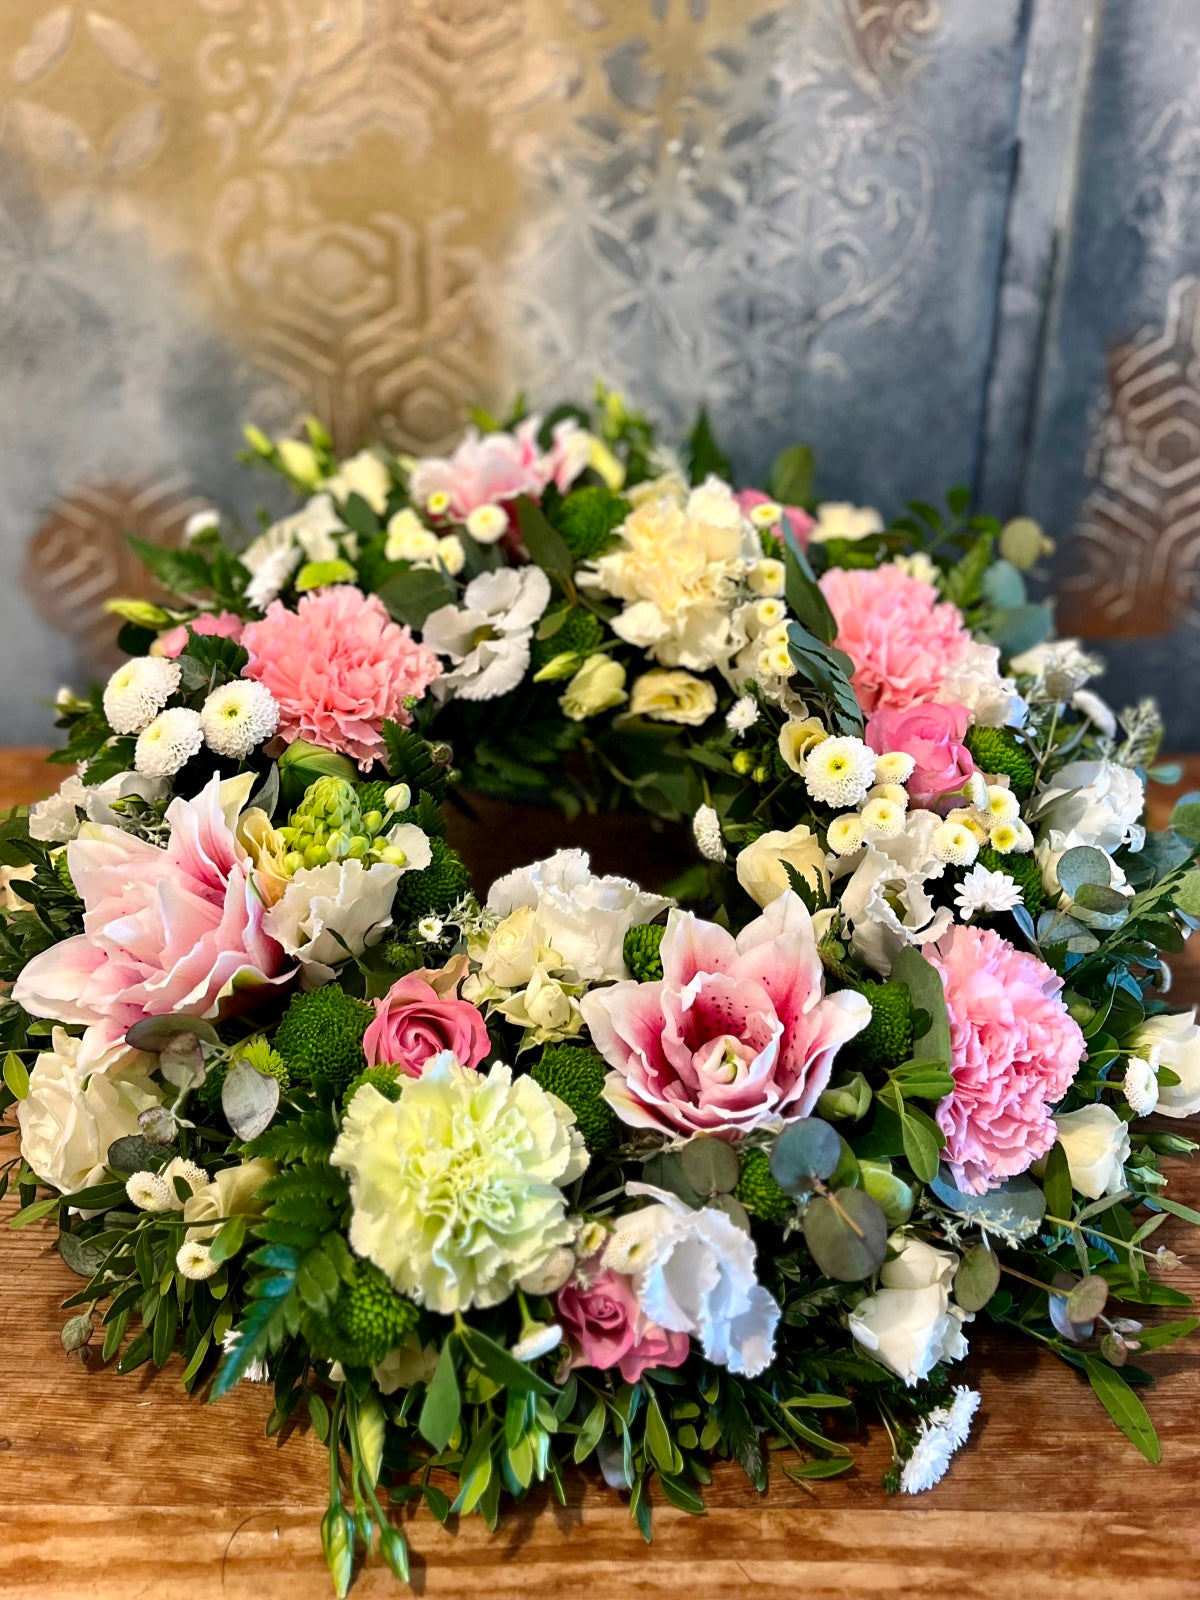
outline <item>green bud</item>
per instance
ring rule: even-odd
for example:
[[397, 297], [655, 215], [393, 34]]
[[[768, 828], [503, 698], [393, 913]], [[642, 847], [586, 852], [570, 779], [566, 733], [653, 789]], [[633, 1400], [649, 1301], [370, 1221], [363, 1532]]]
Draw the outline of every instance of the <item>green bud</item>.
[[533, 676], [533, 682], [547, 682], [571, 677], [578, 668], [581, 659], [576, 652], [564, 652], [554, 656], [538, 671]]
[[290, 851], [284, 858], [284, 870], [293, 877], [298, 871], [302, 870], [305, 864], [303, 854], [297, 851]]
[[399, 783], [388, 788], [384, 794], [384, 801], [392, 811], [399, 812], [408, 810], [411, 805], [412, 798], [410, 786], [406, 783]]
[[384, 820], [383, 813], [377, 810], [371, 810], [362, 817], [362, 825], [368, 836], [373, 838], [382, 828]]
[[754, 759], [748, 751], [737, 751], [732, 758], [732, 764], [734, 772], [742, 776], [748, 775], [754, 767]]
[[265, 458], [271, 458], [274, 454], [274, 445], [267, 435], [260, 429], [252, 424], [246, 424], [243, 428], [243, 436], [251, 450]]
[[859, 1173], [861, 1186], [881, 1207], [889, 1228], [900, 1227], [911, 1216], [915, 1202], [913, 1189], [892, 1172], [889, 1162], [864, 1159], [859, 1162]]
[[1018, 517], [1007, 523], [1002, 530], [999, 542], [999, 550], [1002, 557], [1021, 570], [1030, 570], [1042, 556], [1052, 554], [1054, 545], [1037, 522], [1030, 517]]
[[328, 850], [322, 845], [313, 845], [304, 852], [304, 863], [306, 867], [315, 868], [328, 864], [330, 857]]
[[383, 862], [400, 867], [406, 866], [408, 861], [406, 853], [398, 847], [393, 845], [387, 845], [379, 853], [379, 857]]
[[329, 561], [309, 563], [302, 567], [295, 580], [295, 588], [299, 593], [331, 585], [353, 582], [357, 575], [356, 570], [348, 561], [338, 559]]
[[330, 860], [337, 861], [344, 858], [349, 852], [349, 840], [345, 834], [335, 830], [328, 835], [325, 845]]
[[134, 599], [117, 598], [104, 601], [104, 610], [138, 626], [149, 628], [161, 628], [169, 626], [172, 620], [169, 614], [159, 606], [147, 602]]
[[760, 765], [754, 768], [752, 774], [753, 781], [758, 784], [762, 784], [766, 782], [769, 776], [769, 770], [766, 766]]
[[348, 1511], [338, 1503], [329, 1507], [321, 1523], [321, 1540], [325, 1557], [339, 1600], [343, 1600], [348, 1591], [353, 1571], [353, 1560], [356, 1534], [354, 1520]]
[[365, 858], [371, 847], [371, 840], [363, 835], [355, 835], [348, 841], [347, 857], [360, 860]]
[[825, 1090], [818, 1099], [817, 1114], [824, 1119], [858, 1121], [866, 1114], [872, 1100], [872, 1090], [861, 1072], [855, 1072], [842, 1083]]
[[352, 783], [357, 776], [356, 769], [348, 759], [336, 753], [301, 739], [293, 741], [278, 759], [278, 767], [284, 800], [291, 805], [299, 802], [310, 785], [322, 776], [336, 777]]

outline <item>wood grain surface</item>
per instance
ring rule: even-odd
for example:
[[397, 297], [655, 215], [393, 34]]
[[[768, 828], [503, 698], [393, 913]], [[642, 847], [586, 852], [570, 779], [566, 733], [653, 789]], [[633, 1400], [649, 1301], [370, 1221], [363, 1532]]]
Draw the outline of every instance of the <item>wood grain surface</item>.
[[[597, 1600], [730, 1600], [754, 1594], [816, 1600], [850, 1596], [879, 1600], [1192, 1600], [1200, 1594], [1200, 1342], [1194, 1339], [1149, 1360], [1160, 1381], [1147, 1398], [1164, 1446], [1161, 1467], [1148, 1465], [1111, 1426], [1081, 1379], [1053, 1358], [979, 1330], [963, 1375], [982, 1390], [983, 1406], [972, 1436], [944, 1483], [922, 1497], [890, 1500], [879, 1489], [887, 1442], [872, 1435], [854, 1473], [804, 1489], [779, 1476], [763, 1498], [732, 1467], [718, 1471], [704, 1520], [656, 1505], [653, 1546], [643, 1545], [621, 1499], [580, 1473], [570, 1479], [565, 1509], [544, 1496], [504, 1516], [494, 1537], [473, 1517], [443, 1531], [424, 1511], [401, 1513], [411, 1538], [416, 1593], [451, 1600], [586, 1597]], [[53, 1229], [37, 1226], [0, 1237], [0, 1595], [4, 1600], [324, 1600], [331, 1593], [316, 1534], [326, 1494], [327, 1454], [304, 1426], [278, 1441], [262, 1435], [270, 1404], [266, 1389], [245, 1383], [220, 1405], [201, 1405], [178, 1388], [178, 1358], [162, 1372], [121, 1377], [61, 1350], [59, 1301], [79, 1284], [53, 1251]], [[0, 751], [0, 807], [37, 796], [61, 776], [34, 751]], [[489, 813], [471, 846], [480, 872], [532, 854]], [[1157, 1237], [1189, 1257], [1171, 1283], [1197, 1295], [1200, 1277], [1190, 1231], [1170, 1220]], [[351, 1592], [364, 1598], [402, 1593], [385, 1569], [371, 1563]], [[1174, 1163], [1172, 1194], [1200, 1205], [1200, 1164]], [[1185, 957], [1176, 964], [1180, 996], [1197, 995], [1200, 962]]]

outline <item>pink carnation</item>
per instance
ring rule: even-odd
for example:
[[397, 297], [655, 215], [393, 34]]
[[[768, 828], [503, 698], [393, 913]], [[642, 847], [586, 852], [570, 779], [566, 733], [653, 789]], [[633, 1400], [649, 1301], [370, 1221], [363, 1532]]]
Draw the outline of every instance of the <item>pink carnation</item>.
[[1019, 951], [991, 930], [957, 925], [923, 952], [942, 977], [949, 1016], [954, 1090], [937, 1105], [936, 1120], [947, 1138], [943, 1154], [961, 1191], [983, 1193], [1027, 1168], [1053, 1146], [1056, 1134], [1049, 1108], [1066, 1093], [1087, 1050], [1083, 1035], [1060, 998], [1062, 978], [1033, 956]]
[[636, 1383], [648, 1367], [676, 1368], [686, 1360], [690, 1346], [689, 1334], [666, 1330], [646, 1317], [635, 1296], [632, 1279], [610, 1270], [590, 1271], [590, 1263], [583, 1275], [568, 1282], [557, 1294], [556, 1318], [572, 1346], [571, 1368], [589, 1367], [604, 1371], [618, 1366], [624, 1382]]
[[413, 639], [410, 629], [392, 622], [380, 600], [348, 585], [336, 585], [303, 595], [294, 613], [277, 600], [270, 605], [263, 620], [246, 625], [241, 641], [250, 655], [244, 674], [268, 687], [279, 707], [279, 734], [289, 741], [298, 737], [353, 758], [364, 772], [386, 753], [381, 730], [386, 719], [407, 725], [413, 720], [403, 701], [410, 696], [421, 697], [441, 671], [436, 654]]
[[67, 866], [84, 906], [84, 932], [49, 948], [24, 967], [12, 995], [31, 1014], [87, 1027], [78, 1063], [83, 1072], [106, 1065], [130, 1028], [142, 1019], [179, 1012], [209, 1018], [221, 1016], [256, 986], [278, 979], [288, 965], [283, 949], [264, 932], [265, 899], [253, 883], [250, 863], [222, 809], [219, 778], [214, 777], [196, 799], [175, 798], [165, 814], [171, 833], [164, 849], [113, 826], [99, 825], [67, 846]]
[[864, 740], [876, 753], [899, 752], [912, 756], [916, 765], [905, 786], [913, 803], [923, 808], [931, 807], [943, 796], [960, 790], [975, 770], [974, 758], [961, 742], [972, 719], [969, 710], [962, 705], [929, 704], [914, 706], [906, 710], [879, 709], [868, 718]]
[[423, 969], [400, 978], [384, 997], [375, 1000], [376, 1016], [364, 1033], [363, 1048], [368, 1065], [395, 1064], [409, 1077], [420, 1077], [427, 1062], [442, 1051], [451, 1050], [463, 1066], [474, 1068], [484, 1061], [492, 1048], [484, 1020], [477, 1007], [457, 997], [457, 986], [467, 969], [466, 959], [453, 961], [442, 973]]
[[189, 628], [198, 635], [214, 635], [239, 640], [244, 626], [243, 619], [234, 613], [224, 611], [217, 613], [203, 612], [186, 624], [181, 624], [159, 636], [157, 653], [171, 659], [177, 658], [186, 648]]
[[941, 601], [934, 586], [911, 577], [893, 564], [874, 569], [829, 569], [819, 583], [838, 625], [836, 644], [854, 661], [853, 687], [861, 708], [869, 714], [882, 707], [901, 709], [938, 699], [948, 671], [973, 644], [957, 607]]
[[[815, 520], [800, 506], [783, 506], [784, 517], [797, 541], [802, 547], [807, 545], [810, 532], [815, 526]], [[741, 511], [748, 515], [751, 510], [758, 505], [774, 503], [768, 495], [756, 489], [745, 489], [735, 494], [736, 503]]]
[[871, 1009], [864, 996], [849, 990], [824, 996], [822, 967], [809, 913], [794, 892], [779, 896], [737, 936], [690, 913], [672, 912], [661, 946], [664, 979], [645, 983], [623, 981], [585, 995], [580, 1005], [594, 1044], [614, 1070], [607, 1078], [603, 1094], [626, 1124], [687, 1137], [706, 1132], [735, 1138], [760, 1126], [810, 1115], [829, 1079], [836, 1050], [868, 1024]]
[[556, 425], [550, 449], [542, 452], [537, 441], [543, 419], [536, 415], [523, 420], [513, 432], [498, 431], [483, 435], [470, 428], [451, 457], [422, 459], [412, 471], [409, 494], [414, 502], [424, 507], [434, 493], [445, 493], [449, 498], [448, 514], [453, 520], [463, 521], [478, 507], [490, 504], [508, 508], [522, 493], [537, 499], [551, 482], [564, 492], [588, 464], [588, 436], [569, 418]]

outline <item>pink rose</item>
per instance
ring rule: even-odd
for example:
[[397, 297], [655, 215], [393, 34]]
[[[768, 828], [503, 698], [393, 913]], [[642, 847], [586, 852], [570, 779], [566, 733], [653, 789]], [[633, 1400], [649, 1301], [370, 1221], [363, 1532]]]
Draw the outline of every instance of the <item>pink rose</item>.
[[623, 981], [583, 996], [581, 1009], [595, 1045], [612, 1068], [603, 1094], [626, 1124], [687, 1137], [705, 1132], [734, 1138], [763, 1125], [808, 1116], [828, 1082], [837, 1048], [868, 1025], [871, 1007], [865, 997], [848, 989], [827, 997], [810, 914], [797, 896], [787, 890], [737, 936], [688, 912], [672, 911], [661, 946], [664, 979], [652, 982]]
[[923, 951], [940, 974], [945, 992], [951, 1039], [951, 1068], [956, 1088], [937, 1105], [936, 1120], [946, 1137], [943, 1155], [961, 1191], [983, 1193], [1024, 1170], [1051, 1149], [1057, 1133], [1049, 1108], [1066, 1093], [1087, 1050], [1083, 1034], [1061, 1000], [1062, 978], [1032, 955], [1019, 951], [993, 931], [957, 925]]
[[171, 659], [177, 658], [185, 650], [188, 640], [188, 628], [198, 635], [210, 635], [239, 640], [244, 626], [243, 619], [234, 613], [223, 611], [219, 613], [203, 612], [186, 624], [181, 624], [159, 636], [157, 653]]
[[961, 742], [970, 722], [970, 711], [962, 705], [932, 703], [914, 706], [906, 710], [879, 709], [866, 722], [865, 740], [876, 753], [899, 752], [911, 756], [917, 764], [906, 785], [913, 805], [929, 809], [942, 797], [961, 789], [975, 771], [975, 764], [970, 753]]
[[221, 806], [219, 778], [214, 777], [196, 799], [175, 798], [165, 814], [171, 833], [164, 849], [113, 826], [99, 825], [67, 846], [68, 869], [84, 905], [84, 932], [46, 950], [24, 967], [12, 995], [31, 1014], [87, 1027], [77, 1063], [82, 1072], [102, 1067], [126, 1052], [121, 1042], [132, 1025], [146, 1018], [180, 1012], [212, 1019], [234, 1009], [254, 986], [282, 980], [294, 971], [280, 946], [264, 932], [265, 901], [253, 882], [250, 863]]
[[396, 1064], [410, 1077], [420, 1077], [427, 1062], [441, 1052], [449, 1049], [463, 1066], [474, 1068], [484, 1061], [492, 1048], [483, 1017], [477, 1007], [457, 997], [457, 987], [467, 967], [464, 957], [440, 972], [421, 969], [398, 980], [384, 997], [375, 1001], [376, 1015], [364, 1033], [363, 1048], [369, 1065]]
[[938, 699], [949, 672], [974, 646], [957, 607], [941, 599], [935, 586], [910, 576], [892, 564], [873, 569], [829, 569], [819, 581], [838, 626], [836, 645], [854, 661], [852, 684], [860, 707], [869, 714], [881, 707], [904, 709]]
[[648, 1319], [638, 1304], [631, 1279], [610, 1270], [593, 1271], [589, 1262], [582, 1277], [572, 1279], [557, 1293], [556, 1318], [572, 1346], [571, 1368], [589, 1367], [604, 1371], [618, 1366], [624, 1382], [636, 1383], [648, 1367], [679, 1367], [688, 1357], [690, 1342], [687, 1333], [671, 1332]]
[[[811, 531], [815, 526], [815, 520], [800, 506], [783, 506], [784, 516], [798, 544], [802, 547], [807, 545]], [[758, 505], [774, 503], [768, 495], [756, 489], [744, 489], [735, 494], [736, 502], [743, 513], [747, 514]]]

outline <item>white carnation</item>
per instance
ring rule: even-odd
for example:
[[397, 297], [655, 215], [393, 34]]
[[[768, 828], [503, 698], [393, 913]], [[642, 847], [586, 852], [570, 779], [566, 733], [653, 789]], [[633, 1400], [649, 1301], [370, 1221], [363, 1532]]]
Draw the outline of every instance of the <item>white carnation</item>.
[[261, 683], [244, 679], [230, 682], [214, 690], [206, 700], [200, 714], [204, 740], [215, 753], [233, 759], [243, 759], [273, 735], [278, 725], [279, 708], [269, 690]]
[[182, 671], [178, 662], [161, 657], [146, 656], [132, 659], [117, 669], [110, 678], [103, 694], [103, 707], [110, 725], [117, 734], [140, 734], [154, 719], [179, 687]]

